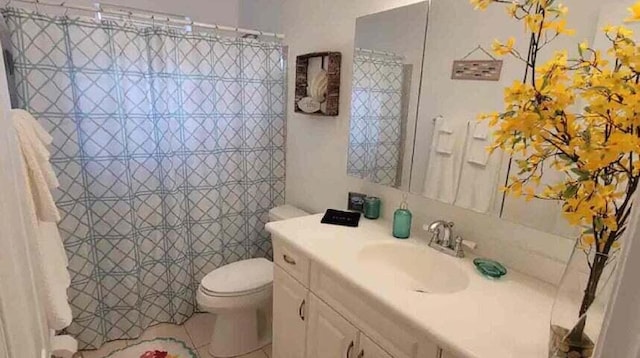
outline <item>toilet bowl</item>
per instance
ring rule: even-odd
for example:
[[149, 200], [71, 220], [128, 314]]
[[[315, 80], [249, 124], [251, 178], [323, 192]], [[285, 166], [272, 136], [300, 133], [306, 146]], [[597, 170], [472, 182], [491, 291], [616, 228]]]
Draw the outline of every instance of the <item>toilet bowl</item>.
[[[206, 275], [201, 281], [196, 294], [197, 302], [200, 310], [213, 313], [215, 317], [214, 327], [209, 347], [209, 353], [215, 357], [233, 357], [245, 354], [256, 350], [271, 343], [273, 262], [263, 258], [255, 258], [235, 262], [218, 268]], [[285, 205], [269, 210], [269, 221], [275, 221], [308, 215], [308, 213], [289, 205]]]

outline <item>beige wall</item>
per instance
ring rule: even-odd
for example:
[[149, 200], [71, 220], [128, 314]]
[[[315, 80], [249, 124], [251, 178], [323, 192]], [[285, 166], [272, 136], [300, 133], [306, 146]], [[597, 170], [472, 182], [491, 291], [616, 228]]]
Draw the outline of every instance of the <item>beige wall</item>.
[[[293, 88], [295, 79], [294, 73], [295, 57], [304, 53], [329, 50], [343, 52], [340, 115], [334, 118], [308, 116], [293, 112], [293, 91], [289, 90], [288, 107], [287, 171], [287, 202], [313, 212], [321, 212], [328, 208], [346, 208], [347, 191], [357, 191], [379, 196], [383, 199], [383, 217], [389, 220], [402, 195], [400, 191], [364, 182], [346, 175], [346, 162], [348, 141], [353, 45], [356, 17], [418, 2], [410, 0], [354, 0], [350, 1], [328, 0], [284, 0], [282, 25], [289, 47], [289, 89]], [[415, 217], [414, 235], [427, 236], [420, 229], [422, 223], [441, 218], [456, 221], [458, 231], [464, 238], [479, 242], [478, 253], [501, 260], [511, 267], [528, 273], [550, 282], [556, 282], [561, 274], [563, 264], [572, 248], [573, 241], [502, 220], [494, 216], [478, 214], [417, 196], [411, 195], [408, 200]], [[464, 16], [451, 21], [452, 32], [457, 29], [468, 30], [464, 23]], [[469, 50], [466, 46], [455, 54], [463, 55]], [[501, 26], [488, 19], [485, 26]], [[432, 0], [437, 1], [452, 1], [468, 3], [468, 0]], [[588, 0], [594, 6], [600, 2], [594, 0]]]

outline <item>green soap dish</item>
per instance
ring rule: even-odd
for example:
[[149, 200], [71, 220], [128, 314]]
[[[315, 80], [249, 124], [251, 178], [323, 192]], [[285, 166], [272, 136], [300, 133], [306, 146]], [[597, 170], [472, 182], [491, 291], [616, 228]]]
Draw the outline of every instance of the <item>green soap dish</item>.
[[475, 258], [473, 262], [477, 269], [483, 276], [494, 279], [498, 279], [507, 274], [507, 269], [503, 265], [498, 262], [493, 260], [480, 258]]

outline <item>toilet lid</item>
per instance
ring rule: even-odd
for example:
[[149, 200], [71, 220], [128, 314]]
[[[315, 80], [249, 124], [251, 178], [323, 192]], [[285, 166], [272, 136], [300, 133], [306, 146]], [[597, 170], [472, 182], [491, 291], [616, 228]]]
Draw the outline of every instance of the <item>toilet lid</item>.
[[265, 286], [272, 284], [273, 278], [273, 263], [267, 259], [261, 258], [242, 260], [221, 267], [214, 270], [208, 274], [202, 279], [201, 284], [202, 288], [210, 293], [215, 294], [227, 295], [248, 293], [257, 291]]

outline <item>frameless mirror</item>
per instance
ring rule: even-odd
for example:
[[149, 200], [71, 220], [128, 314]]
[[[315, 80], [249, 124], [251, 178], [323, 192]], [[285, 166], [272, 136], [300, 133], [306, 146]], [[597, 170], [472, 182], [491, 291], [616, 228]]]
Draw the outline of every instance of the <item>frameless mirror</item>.
[[[491, 44], [493, 40], [515, 37], [517, 50], [525, 54], [529, 43], [521, 23], [506, 16], [504, 6], [493, 4], [485, 11], [476, 11], [467, 0], [432, 0], [357, 18], [356, 25], [350, 134], [347, 171], [349, 175], [396, 188], [470, 210], [496, 216], [550, 233], [575, 238], [575, 230], [564, 222], [559, 205], [555, 202], [529, 201], [504, 195], [500, 190], [509, 174], [510, 158], [498, 152], [488, 156], [486, 148], [491, 142], [492, 129], [478, 123], [477, 114], [503, 110], [503, 89], [524, 76], [524, 64], [511, 57], [492, 59]], [[568, 26], [576, 31], [574, 36], [560, 36], [547, 46], [544, 55], [549, 58], [555, 50], [567, 49], [570, 55], [577, 50], [577, 43], [584, 40], [592, 41], [597, 31], [602, 5], [597, 2], [565, 0], [569, 10]], [[461, 59], [463, 65], [489, 66], [481, 69], [455, 67]], [[501, 60], [498, 80], [490, 80], [492, 71], [498, 71], [497, 60]], [[544, 180], [554, 182], [553, 172], [548, 175]]]
[[415, 4], [357, 18], [356, 26], [353, 72], [350, 135], [347, 171], [349, 175], [392, 187], [408, 189], [411, 166], [411, 157], [413, 146], [413, 136], [418, 106], [428, 9], [428, 1]]

